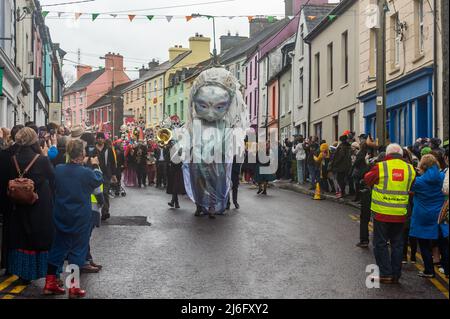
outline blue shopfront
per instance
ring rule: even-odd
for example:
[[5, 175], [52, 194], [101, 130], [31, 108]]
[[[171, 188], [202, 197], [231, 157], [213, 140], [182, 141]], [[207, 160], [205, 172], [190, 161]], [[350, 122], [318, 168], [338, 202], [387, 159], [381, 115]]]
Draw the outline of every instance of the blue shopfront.
[[[414, 72], [388, 84], [387, 89], [386, 124], [387, 136], [390, 141], [404, 145], [412, 145], [415, 140], [420, 137], [434, 137], [433, 124], [433, 68], [427, 67]], [[376, 90], [359, 97], [360, 101], [364, 103], [364, 112], [365, 132], [370, 134], [376, 138]]]

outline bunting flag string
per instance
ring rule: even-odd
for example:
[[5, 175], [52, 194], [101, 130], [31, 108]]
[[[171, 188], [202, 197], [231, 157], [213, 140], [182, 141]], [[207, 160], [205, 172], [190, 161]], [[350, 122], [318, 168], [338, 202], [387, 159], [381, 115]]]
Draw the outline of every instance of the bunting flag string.
[[337, 15], [328, 15], [329, 20], [332, 21], [337, 18]]
[[[48, 19], [69, 18], [70, 15], [75, 16], [75, 20], [79, 20], [82, 15], [86, 15], [85, 19], [89, 19], [96, 22], [101, 14], [102, 16], [100, 19], [109, 19], [103, 16], [109, 16], [113, 18], [128, 19], [131, 23], [136, 19], [144, 19], [151, 22], [157, 19], [166, 19], [169, 23], [174, 19], [184, 19], [187, 23], [197, 16], [191, 15], [156, 15], [124, 14], [101, 13], [97, 12], [91, 13], [74, 12], [52, 11], [42, 11], [41, 14], [44, 19]], [[230, 20], [237, 18], [246, 18], [249, 23], [256, 19], [266, 19], [270, 24], [284, 19], [287, 17], [283, 15], [230, 15], [232, 16], [224, 15], [198, 15], [207, 19], [220, 18], [226, 18]], [[330, 14], [325, 16], [309, 15], [304, 18], [310, 21], [326, 19], [331, 22], [337, 19], [337, 18], [347, 14], [340, 15]], [[298, 16], [287, 16], [291, 20]]]

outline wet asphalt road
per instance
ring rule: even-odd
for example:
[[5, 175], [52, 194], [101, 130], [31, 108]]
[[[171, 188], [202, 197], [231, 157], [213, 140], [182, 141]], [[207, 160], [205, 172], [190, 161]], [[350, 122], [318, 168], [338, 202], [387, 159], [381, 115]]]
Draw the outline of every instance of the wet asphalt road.
[[[167, 204], [170, 198], [164, 191], [149, 187], [145, 189], [127, 189], [127, 197], [111, 199], [111, 222], [119, 225], [103, 224], [101, 228], [94, 230], [92, 249], [95, 261], [105, 266], [99, 274], [82, 274], [82, 287], [88, 291], [87, 298], [371, 298], [440, 298], [446, 298], [430, 281], [416, 276], [417, 270], [413, 264], [405, 266], [400, 286], [383, 286], [379, 289], [366, 289], [366, 266], [374, 263], [372, 248], [365, 250], [354, 246], [359, 238], [359, 224], [350, 218], [348, 214], [359, 215], [358, 209], [329, 201], [314, 201], [305, 195], [274, 188], [268, 190], [269, 196], [256, 195], [256, 191], [244, 183], [240, 188], [239, 202], [242, 207], [238, 210], [232, 209], [225, 215], [212, 220], [207, 217], [193, 217], [194, 205], [184, 196], [180, 202], [182, 208], [178, 210], [170, 209]], [[41, 298], [40, 292], [45, 282], [41, 280], [31, 284], [18, 298]], [[151, 225], [130, 226], [127, 217], [119, 220], [117, 216], [145, 216]]]

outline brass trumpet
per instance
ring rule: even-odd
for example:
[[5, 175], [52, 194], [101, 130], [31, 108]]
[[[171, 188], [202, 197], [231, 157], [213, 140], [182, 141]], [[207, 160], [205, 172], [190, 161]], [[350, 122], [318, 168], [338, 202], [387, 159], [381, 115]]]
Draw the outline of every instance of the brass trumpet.
[[162, 128], [157, 131], [156, 137], [158, 141], [159, 146], [162, 147], [166, 147], [169, 143], [173, 137], [173, 134], [171, 130], [166, 128]]

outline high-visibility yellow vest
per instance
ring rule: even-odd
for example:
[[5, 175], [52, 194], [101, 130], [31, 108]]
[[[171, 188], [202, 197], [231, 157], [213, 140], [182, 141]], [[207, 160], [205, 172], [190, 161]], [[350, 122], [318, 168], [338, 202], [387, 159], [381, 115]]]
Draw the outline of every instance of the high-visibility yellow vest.
[[[91, 194], [91, 203], [93, 204], [97, 204], [97, 200], [95, 195], [93, 194]], [[102, 185], [101, 183], [100, 188], [103, 193], [103, 184]]]
[[371, 210], [377, 213], [385, 215], [400, 216], [407, 215], [407, 211], [409, 199], [409, 191], [416, 175], [412, 165], [409, 164], [400, 159], [391, 159], [393, 160], [384, 161], [377, 164], [379, 169], [379, 183], [375, 185], [372, 190], [372, 195]]

